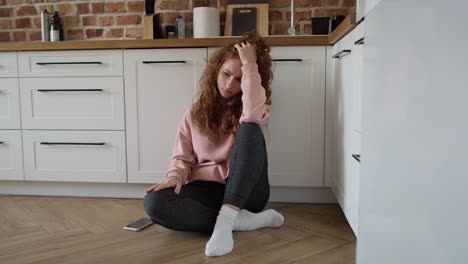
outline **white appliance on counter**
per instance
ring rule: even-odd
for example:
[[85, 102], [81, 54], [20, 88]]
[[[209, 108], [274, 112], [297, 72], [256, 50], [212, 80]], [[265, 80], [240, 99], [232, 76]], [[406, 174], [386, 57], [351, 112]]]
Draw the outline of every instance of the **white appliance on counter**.
[[364, 55], [363, 128], [359, 210], [359, 234], [357, 246], [357, 264], [436, 264], [445, 263], [450, 264], [467, 263], [468, 255], [468, 136], [468, 36], [466, 26], [466, 13], [468, 2], [460, 0], [441, 1], [431, 0], [427, 1], [383, 0], [366, 16], [366, 51]]

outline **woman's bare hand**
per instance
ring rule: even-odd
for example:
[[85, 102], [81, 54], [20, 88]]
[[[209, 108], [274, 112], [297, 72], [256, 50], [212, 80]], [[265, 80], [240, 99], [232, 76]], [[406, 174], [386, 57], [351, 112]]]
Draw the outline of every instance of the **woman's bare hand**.
[[168, 188], [175, 187], [174, 193], [179, 194], [182, 187], [182, 181], [177, 177], [168, 177], [163, 183], [157, 184], [154, 185], [146, 189], [145, 190], [145, 195], [151, 192], [156, 192], [160, 190]]
[[257, 57], [256, 49], [255, 46], [250, 43], [246, 43], [242, 42], [239, 46], [239, 44], [235, 44], [235, 47], [238, 51], [241, 62], [243, 65], [249, 63], [256, 63]]

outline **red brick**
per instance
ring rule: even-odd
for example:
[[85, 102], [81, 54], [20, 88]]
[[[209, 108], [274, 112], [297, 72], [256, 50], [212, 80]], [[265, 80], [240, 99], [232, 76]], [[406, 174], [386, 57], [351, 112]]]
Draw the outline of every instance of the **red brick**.
[[39, 17], [35, 17], [34, 16], [33, 21], [34, 28], [36, 28], [40, 29], [41, 27], [41, 18]]
[[0, 42], [7, 42], [11, 41], [9, 32], [0, 32]]
[[21, 19], [16, 19], [15, 22], [15, 27], [18, 28], [30, 28], [31, 26], [31, 22], [30, 18], [19, 18]]
[[12, 23], [13, 22], [9, 19], [0, 19], [0, 30], [11, 29], [13, 28]]
[[54, 11], [58, 11], [60, 16], [68, 14], [72, 14], [72, 6], [69, 4], [58, 4], [56, 5], [55, 6]]
[[[275, 23], [272, 29], [271, 35], [288, 35], [288, 32], [287, 32], [290, 27], [290, 23]], [[297, 23], [295, 27], [296, 31], [296, 35], [299, 31], [300, 33], [300, 25], [298, 24]]]
[[158, 9], [167, 10], [188, 10], [189, 8], [189, 1], [187, 0], [180, 0], [176, 1], [172, 0], [162, 0], [157, 7]]
[[281, 11], [273, 10], [269, 12], [269, 21], [282, 21], [283, 19], [283, 15]]
[[308, 35], [312, 34], [312, 28], [310, 23], [306, 24], [304, 26], [304, 34], [310, 34]]
[[17, 32], [12, 32], [13, 37], [13, 41], [26, 41], [26, 32], [24, 31], [15, 31]]
[[126, 37], [129, 38], [139, 39], [143, 38], [143, 28], [126, 28]]
[[99, 17], [99, 25], [102, 26], [109, 26], [114, 24], [114, 18], [111, 16], [107, 16], [103, 17]]
[[22, 0], [5, 0], [4, 3], [5, 1], [5, 5], [17, 5], [22, 3]]
[[83, 26], [97, 25], [96, 24], [96, 16], [85, 16], [83, 17], [82, 18], [82, 22]]
[[325, 0], [324, 6], [338, 6], [340, 2], [340, 0]]
[[193, 21], [193, 13], [184, 13], [184, 18], [186, 23], [192, 23]]
[[320, 7], [322, 5], [321, 0], [296, 0], [295, 3], [295, 7], [308, 7], [306, 8], [315, 7]]
[[67, 30], [67, 35], [66, 39], [69, 40], [82, 40], [83, 38], [83, 30], [81, 29], [69, 29], [71, 30]]
[[109, 13], [125, 13], [125, 3], [121, 2], [107, 2], [106, 5], [106, 12]]
[[33, 31], [29, 32], [29, 39], [32, 41], [37, 41], [42, 40], [42, 38], [41, 31]]
[[330, 17], [340, 15], [345, 15], [349, 14], [349, 10], [344, 8], [332, 8], [330, 9], [317, 9], [312, 12], [314, 12], [313, 17]]
[[29, 16], [36, 15], [38, 14], [36, 9], [34, 5], [33, 7], [32, 5], [30, 6], [22, 6], [18, 8], [16, 12], [17, 16]]
[[104, 3], [91, 3], [91, 7], [93, 15], [94, 14], [99, 14], [104, 13]]
[[127, 6], [128, 8], [128, 12], [144, 12], [144, 1], [138, 1], [136, 2], [128, 2]]
[[40, 13], [44, 10], [47, 10], [49, 14], [52, 13], [53, 7], [53, 5], [42, 5], [38, 6], [38, 13]]
[[356, 0], [342, 0], [341, 6], [348, 7], [352, 7], [356, 6]]
[[[296, 10], [294, 19], [296, 20], [299, 19], [299, 21], [310, 20], [311, 16], [310, 11], [297, 11]], [[286, 12], [286, 21], [290, 21], [291, 19], [291, 12], [287, 11], [289, 12]], [[297, 21], [293, 21], [295, 22]]]
[[75, 15], [71, 15], [73, 16], [65, 16], [63, 20], [64, 26], [66, 28], [75, 27], [79, 25], [79, 17]]
[[118, 16], [117, 19], [117, 25], [136, 25], [141, 23], [141, 17], [138, 15], [129, 15], [125, 16]]
[[10, 8], [0, 8], [0, 17], [10, 17], [12, 13], [12, 10], [14, 9]]
[[228, 0], [219, 0], [219, 4], [221, 8], [222, 5], [223, 7], [227, 6]]
[[88, 14], [90, 10], [89, 9], [89, 3], [78, 3], [76, 4], [77, 12], [78, 15], [83, 14]]
[[102, 37], [103, 33], [103, 30], [101, 29], [87, 29], [86, 31], [86, 35], [88, 39], [91, 38], [97, 38]]
[[279, 8], [290, 7], [290, 0], [270, 0], [269, 8]]
[[116, 28], [112, 29], [109, 29], [106, 34], [105, 37], [108, 38], [121, 38], [123, 37], [123, 33], [124, 29], [122, 28]]
[[165, 12], [163, 18], [164, 16], [163, 22], [164, 20], [164, 24], [175, 24], [175, 21], [177, 17], [182, 15], [181, 13], [177, 12]]

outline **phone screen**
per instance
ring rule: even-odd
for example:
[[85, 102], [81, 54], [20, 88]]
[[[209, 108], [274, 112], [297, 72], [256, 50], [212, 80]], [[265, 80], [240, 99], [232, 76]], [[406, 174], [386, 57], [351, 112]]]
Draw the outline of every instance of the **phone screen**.
[[148, 224], [148, 223], [152, 223], [152, 220], [147, 218], [142, 218], [128, 225], [127, 226], [127, 227], [134, 228], [139, 228]]

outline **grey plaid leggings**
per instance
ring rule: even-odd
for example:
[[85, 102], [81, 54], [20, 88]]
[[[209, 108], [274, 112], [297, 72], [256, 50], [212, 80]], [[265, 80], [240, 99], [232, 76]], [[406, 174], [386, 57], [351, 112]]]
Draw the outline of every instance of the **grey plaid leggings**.
[[157, 192], [148, 193], [144, 200], [144, 207], [147, 213], [154, 222], [170, 229], [184, 231], [212, 233], [219, 210], [223, 204], [231, 204], [243, 209], [253, 212], [259, 212], [263, 210], [269, 200], [270, 188], [268, 178], [268, 163], [265, 142], [261, 128], [257, 123], [244, 123], [239, 126], [229, 164], [229, 174], [226, 185], [217, 182], [197, 181], [191, 182], [183, 186], [179, 195], [175, 194], [173, 188], [164, 189]]

